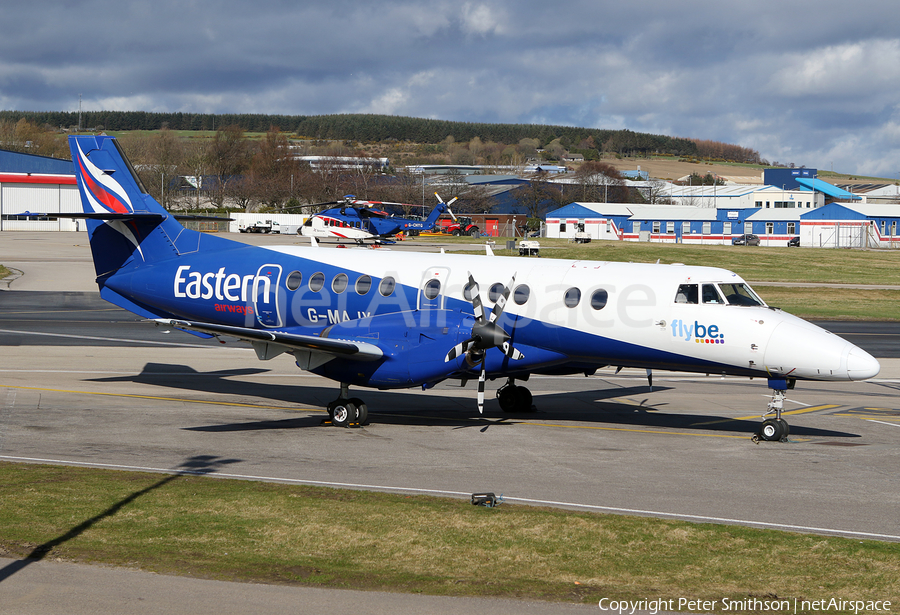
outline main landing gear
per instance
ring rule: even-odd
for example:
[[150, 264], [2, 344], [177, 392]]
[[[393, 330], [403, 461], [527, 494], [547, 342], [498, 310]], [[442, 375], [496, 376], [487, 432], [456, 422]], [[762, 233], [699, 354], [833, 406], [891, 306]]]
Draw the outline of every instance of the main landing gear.
[[513, 378], [509, 378], [507, 383], [499, 388], [496, 393], [497, 398], [501, 408], [505, 412], [511, 413], [518, 412], [530, 412], [534, 409], [532, 404], [533, 396], [529, 389], [523, 386], [515, 385]]
[[[753, 441], [757, 443], [761, 440], [770, 441], [786, 441], [789, 434], [789, 424], [781, 417], [786, 390], [794, 388], [795, 379], [773, 379], [769, 378], [769, 387], [773, 389], [774, 395], [767, 408], [767, 412], [763, 415], [764, 421], [759, 432], [752, 437]], [[774, 413], [775, 418], [765, 418]]]
[[341, 427], [360, 427], [368, 424], [368, 417], [367, 406], [360, 398], [349, 398], [349, 385], [341, 382], [341, 390], [340, 397], [328, 404], [327, 409], [331, 422], [334, 426]]

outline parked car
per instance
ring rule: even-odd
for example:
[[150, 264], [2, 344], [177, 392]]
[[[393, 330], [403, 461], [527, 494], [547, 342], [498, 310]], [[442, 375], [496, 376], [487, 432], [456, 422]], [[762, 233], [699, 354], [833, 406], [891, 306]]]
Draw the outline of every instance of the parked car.
[[799, 247], [800, 245], [800, 238], [801, 237], [797, 236], [790, 239], [787, 244], [788, 247]]
[[758, 236], [754, 234], [746, 234], [736, 237], [732, 241], [732, 245], [737, 245], [760, 246], [760, 240]]

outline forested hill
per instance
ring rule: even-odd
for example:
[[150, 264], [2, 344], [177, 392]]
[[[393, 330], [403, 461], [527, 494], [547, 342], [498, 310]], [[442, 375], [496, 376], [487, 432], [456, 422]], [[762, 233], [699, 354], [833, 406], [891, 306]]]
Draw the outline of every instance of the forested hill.
[[[249, 132], [266, 132], [273, 126], [302, 138], [380, 142], [392, 139], [427, 144], [439, 143], [451, 136], [456, 142], [467, 142], [477, 137], [483, 141], [514, 144], [524, 139], [534, 139], [543, 147], [557, 139], [572, 152], [607, 152], [633, 155], [666, 154], [681, 156], [707, 156], [705, 145], [711, 143], [690, 139], [620, 130], [597, 129], [535, 124], [498, 124], [462, 122], [370, 114], [298, 115], [157, 113], [135, 111], [82, 111], [81, 126], [88, 130], [158, 130], [164, 127], [173, 130], [216, 130], [234, 124]], [[33, 124], [57, 128], [71, 128], [78, 125], [78, 112], [34, 112], [0, 111], [0, 121], [16, 122], [23, 118]], [[725, 158], [741, 162], [758, 162], [758, 152], [735, 145], [715, 143], [719, 149], [726, 148]]]

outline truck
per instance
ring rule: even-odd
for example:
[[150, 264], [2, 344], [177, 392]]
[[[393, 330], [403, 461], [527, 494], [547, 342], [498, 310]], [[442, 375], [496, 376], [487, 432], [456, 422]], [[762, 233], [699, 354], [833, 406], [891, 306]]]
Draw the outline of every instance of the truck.
[[280, 233], [281, 231], [280, 225], [277, 221], [269, 220], [257, 220], [257, 221], [245, 224], [241, 223], [239, 226], [239, 232], [244, 233]]

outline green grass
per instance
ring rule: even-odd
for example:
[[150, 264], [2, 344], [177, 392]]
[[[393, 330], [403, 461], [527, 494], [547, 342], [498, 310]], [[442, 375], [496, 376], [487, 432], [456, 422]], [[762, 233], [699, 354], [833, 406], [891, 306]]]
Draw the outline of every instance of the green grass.
[[0, 279], [3, 279], [9, 275], [10, 273], [9, 269], [2, 265], [0, 265]]
[[0, 463], [0, 555], [45, 557], [135, 567], [156, 572], [229, 580], [456, 595], [523, 597], [562, 601], [582, 601], [660, 598], [742, 599], [747, 597], [888, 599], [900, 595], [900, 548], [899, 544], [787, 533], [739, 527], [534, 508], [504, 504], [494, 509], [471, 506], [466, 500], [400, 495], [187, 476], [171, 476], [66, 467]]
[[[747, 280], [787, 282], [874, 284], [900, 286], [900, 250], [846, 250], [811, 248], [723, 246], [719, 245], [702, 246], [698, 245], [608, 241], [597, 241], [586, 244], [575, 244], [563, 239], [543, 239], [539, 239], [542, 257], [553, 258], [644, 262], [679, 263], [722, 267], [737, 273]], [[506, 238], [495, 239], [495, 248], [505, 248]], [[514, 254], [504, 249], [494, 249], [497, 255]]]
[[[767, 286], [764, 282], [780, 282], [900, 286], [900, 250], [842, 250], [809, 248], [714, 246], [605, 241], [577, 244], [555, 239], [540, 239], [542, 258], [555, 258], [641, 262], [679, 263], [721, 267], [736, 272], [747, 280], [756, 282], [753, 287], [767, 303], [804, 318], [843, 320], [900, 320], [900, 290], [816, 288]], [[517, 251], [505, 250], [506, 238], [496, 238], [494, 252], [498, 255], [518, 255]], [[466, 250], [470, 253], [484, 253], [480, 250]], [[457, 238], [458, 243], [472, 243]]]

